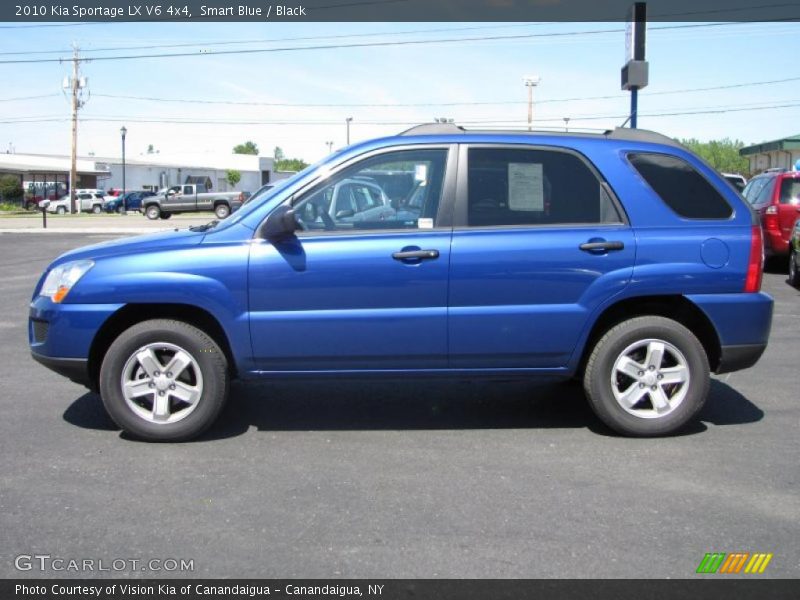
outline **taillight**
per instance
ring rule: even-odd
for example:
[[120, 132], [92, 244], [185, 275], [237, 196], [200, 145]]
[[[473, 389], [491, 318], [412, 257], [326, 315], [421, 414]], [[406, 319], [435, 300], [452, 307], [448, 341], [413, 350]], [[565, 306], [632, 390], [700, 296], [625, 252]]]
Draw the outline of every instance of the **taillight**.
[[766, 229], [773, 230], [779, 230], [778, 207], [775, 205], [771, 205], [766, 208], [764, 215], [764, 225]]
[[744, 292], [753, 293], [760, 291], [763, 271], [764, 251], [763, 246], [762, 231], [760, 226], [756, 225], [752, 227], [750, 252], [744, 289]]

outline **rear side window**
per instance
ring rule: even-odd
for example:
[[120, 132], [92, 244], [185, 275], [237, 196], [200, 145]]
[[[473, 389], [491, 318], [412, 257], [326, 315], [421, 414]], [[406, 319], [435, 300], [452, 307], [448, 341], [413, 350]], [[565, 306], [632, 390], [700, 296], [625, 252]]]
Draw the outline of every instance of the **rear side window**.
[[690, 219], [727, 219], [733, 214], [732, 208], [722, 196], [702, 175], [683, 159], [669, 155], [652, 153], [637, 153], [628, 155], [629, 161], [660, 198], [676, 213], [682, 217]]
[[496, 148], [470, 148], [468, 160], [468, 226], [503, 226], [620, 223], [621, 219], [605, 189], [596, 176], [580, 158], [570, 153], [549, 150]]
[[742, 195], [753, 205], [759, 193], [768, 182], [768, 178], [764, 177], [759, 177], [751, 180], [745, 187], [742, 193]]
[[780, 191], [780, 204], [796, 204], [800, 203], [800, 179], [788, 178], [789, 177], [782, 179]]

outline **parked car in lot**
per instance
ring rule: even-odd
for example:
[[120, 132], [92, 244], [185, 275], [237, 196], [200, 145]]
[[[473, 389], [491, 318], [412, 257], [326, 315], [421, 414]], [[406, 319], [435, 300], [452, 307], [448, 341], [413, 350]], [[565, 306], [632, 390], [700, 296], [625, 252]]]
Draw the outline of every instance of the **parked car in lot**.
[[790, 254], [789, 277], [790, 284], [796, 288], [800, 288], [800, 219], [795, 224], [790, 240]]
[[[668, 137], [640, 130], [618, 129], [601, 134], [466, 131], [452, 124], [422, 125], [398, 136], [364, 142], [338, 151], [227, 218], [198, 227], [99, 244], [65, 253], [49, 266], [34, 289], [29, 318], [29, 341], [35, 360], [99, 392], [110, 416], [126, 431], [140, 439], [170, 441], [194, 438], [214, 421], [225, 403], [231, 379], [354, 377], [358, 376], [582, 379], [590, 406], [606, 424], [625, 435], [650, 436], [674, 433], [697, 416], [708, 395], [711, 372], [724, 373], [753, 366], [767, 347], [773, 300], [761, 291], [763, 232], [750, 206], [713, 168]], [[342, 185], [353, 181], [378, 185], [394, 211], [358, 221], [333, 209], [320, 199], [333, 201]]]
[[732, 184], [735, 188], [741, 192], [745, 187], [747, 183], [746, 179], [743, 175], [739, 174], [727, 173], [721, 173], [726, 180]]
[[763, 228], [765, 252], [767, 256], [786, 256], [789, 252], [789, 240], [794, 225], [800, 216], [800, 172], [780, 169], [767, 171], [751, 179], [742, 193], [758, 214]]
[[154, 192], [139, 190], [137, 191], [130, 191], [115, 197], [108, 198], [103, 205], [103, 209], [107, 212], [111, 213], [115, 212], [120, 213], [124, 213], [127, 211], [142, 211], [142, 201], [146, 198], [155, 196]]
[[157, 194], [144, 200], [144, 213], [150, 219], [169, 218], [172, 214], [188, 212], [213, 211], [218, 219], [224, 219], [243, 204], [244, 198], [244, 192], [209, 192], [203, 184], [183, 184], [160, 190]]
[[[76, 191], [76, 198], [82, 212], [91, 212], [99, 215], [103, 210], [104, 203], [106, 202], [106, 198], [103, 193], [98, 191], [92, 192], [80, 191]], [[50, 202], [46, 210], [51, 213], [64, 214], [70, 211], [70, 206], [71, 200], [69, 195], [65, 195], [55, 201]]]

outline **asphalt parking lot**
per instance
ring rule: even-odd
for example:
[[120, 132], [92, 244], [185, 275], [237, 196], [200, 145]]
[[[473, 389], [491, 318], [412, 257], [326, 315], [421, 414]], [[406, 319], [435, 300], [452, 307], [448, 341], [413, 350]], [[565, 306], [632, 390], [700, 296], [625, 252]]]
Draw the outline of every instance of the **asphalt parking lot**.
[[678, 438], [635, 440], [613, 436], [591, 413], [578, 386], [424, 381], [331, 383], [305, 382], [234, 385], [231, 400], [219, 423], [198, 442], [174, 445], [137, 443], [124, 437], [104, 413], [99, 397], [36, 364], [29, 356], [26, 337], [27, 303], [40, 272], [59, 252], [110, 238], [106, 234], [0, 234], [0, 277], [4, 312], [0, 316], [0, 577], [89, 576], [93, 573], [15, 570], [16, 555], [44, 554], [69, 559], [193, 559], [194, 572], [144, 573], [140, 576], [361, 578], [440, 577], [516, 578], [585, 577], [690, 578], [706, 552], [769, 552], [775, 555], [763, 577], [800, 577], [800, 501], [798, 359], [800, 344], [800, 292], [787, 285], [785, 273], [766, 273], [763, 286], [776, 300], [772, 337], [766, 354], [754, 369], [715, 378], [700, 423]]

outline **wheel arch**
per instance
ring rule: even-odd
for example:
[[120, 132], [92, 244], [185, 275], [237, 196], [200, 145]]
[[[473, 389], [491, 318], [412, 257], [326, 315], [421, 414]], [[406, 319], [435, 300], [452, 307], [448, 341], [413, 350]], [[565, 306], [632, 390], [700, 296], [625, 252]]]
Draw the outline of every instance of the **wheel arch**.
[[721, 343], [717, 331], [707, 315], [692, 301], [681, 295], [661, 295], [627, 298], [619, 301], [605, 308], [594, 322], [583, 346], [576, 372], [581, 377], [593, 347], [607, 331], [621, 322], [636, 317], [653, 315], [672, 319], [688, 328], [698, 338], [706, 353], [712, 372], [716, 371], [720, 363], [721, 353]]
[[229, 339], [218, 319], [209, 311], [193, 305], [175, 303], [173, 304], [126, 304], [106, 320], [95, 336], [90, 347], [88, 365], [89, 378], [93, 389], [97, 389], [102, 361], [108, 349], [113, 342], [123, 331], [140, 322], [155, 319], [171, 319], [188, 323], [200, 329], [212, 337], [222, 350], [226, 358], [231, 378], [235, 378], [237, 374], [236, 362]]

